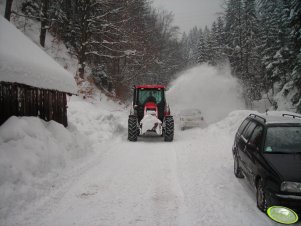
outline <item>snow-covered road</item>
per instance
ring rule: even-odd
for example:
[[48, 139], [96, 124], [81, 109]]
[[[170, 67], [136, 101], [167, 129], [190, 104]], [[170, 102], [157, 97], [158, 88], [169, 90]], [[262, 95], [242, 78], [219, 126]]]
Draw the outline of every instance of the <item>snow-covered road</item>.
[[[234, 111], [228, 115], [234, 109], [241, 109], [243, 105], [238, 97], [235, 80], [229, 75], [219, 75], [216, 69], [204, 65], [190, 71], [176, 81], [169, 92], [169, 98], [174, 114], [187, 107], [200, 108], [210, 125], [203, 129], [199, 128], [181, 131], [177, 121], [174, 141], [166, 144], [161, 137], [139, 137], [138, 142], [128, 142], [127, 137], [127, 119], [128, 111], [123, 104], [114, 103], [101, 94], [89, 102], [79, 97], [72, 97], [68, 110], [69, 125], [67, 129], [54, 122], [44, 122], [34, 117], [22, 118], [13, 117], [0, 127], [0, 225], [43, 225], [47, 226], [58, 225], [203, 225], [223, 225], [240, 226], [277, 225], [256, 208], [255, 192], [251, 189], [246, 181], [235, 178], [233, 170], [232, 146], [235, 132], [244, 118], [251, 111]], [[211, 86], [206, 85], [209, 79]], [[215, 90], [219, 90], [218, 96]]]
[[139, 138], [138, 142], [128, 142], [124, 134], [109, 142], [99, 144], [99, 149], [106, 150], [94, 154], [79, 166], [64, 174], [61, 180], [47, 195], [29, 206], [23, 211], [7, 221], [7, 225], [257, 225], [276, 225], [256, 208], [255, 194], [244, 180], [237, 180], [233, 174], [233, 162], [231, 150], [235, 129], [243, 117], [248, 112], [234, 112], [224, 120], [205, 129], [195, 129], [184, 131], [176, 131], [175, 141], [171, 143], [162, 142], [162, 138], [152, 137]]

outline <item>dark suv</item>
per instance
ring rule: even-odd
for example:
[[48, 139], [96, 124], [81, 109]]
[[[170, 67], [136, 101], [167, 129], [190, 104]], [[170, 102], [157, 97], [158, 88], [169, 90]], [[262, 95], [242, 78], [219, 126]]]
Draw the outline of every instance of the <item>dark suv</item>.
[[275, 115], [250, 114], [242, 123], [237, 132], [232, 150], [234, 159], [234, 173], [237, 178], [246, 178], [256, 190], [257, 207], [265, 213], [269, 206], [277, 205], [286, 206], [293, 209], [299, 213], [301, 212], [301, 117], [289, 114]]

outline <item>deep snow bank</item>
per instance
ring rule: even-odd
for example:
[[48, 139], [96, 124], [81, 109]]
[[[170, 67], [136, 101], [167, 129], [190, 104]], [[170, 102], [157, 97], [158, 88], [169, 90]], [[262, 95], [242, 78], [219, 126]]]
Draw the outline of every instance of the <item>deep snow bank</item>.
[[68, 129], [53, 121], [46, 122], [38, 118], [32, 117], [10, 117], [0, 128], [0, 221], [17, 213], [27, 205], [36, 200], [44, 196], [56, 185], [56, 180], [67, 171], [78, 167], [85, 162], [87, 157], [92, 158], [99, 153], [101, 154], [105, 149], [104, 144], [125, 134], [126, 118], [124, 115], [123, 106], [106, 99], [103, 94], [102, 101], [96, 100], [92, 103], [83, 100], [79, 97], [73, 97], [68, 103], [68, 116], [69, 124]]
[[197, 108], [201, 110], [207, 122], [210, 123], [220, 120], [227, 116], [231, 111], [239, 109], [245, 109], [241, 95], [241, 90], [236, 79], [232, 77], [229, 69], [227, 68], [220, 69], [204, 64], [203, 65], [197, 66], [182, 73], [170, 86], [171, 87], [167, 94], [171, 109], [175, 115], [183, 109], [192, 108]]
[[23, 202], [29, 202], [39, 197], [40, 193], [51, 188], [50, 178], [55, 177], [69, 164], [74, 160], [83, 157], [86, 153], [89, 145], [86, 139], [73, 127], [72, 132], [62, 126], [54, 121], [46, 122], [34, 117], [19, 117], [11, 116], [0, 128], [0, 219], [5, 217], [11, 211], [23, 205]]
[[115, 103], [103, 94], [99, 92], [99, 96], [96, 95], [94, 100], [89, 100], [92, 102], [83, 101], [81, 97], [77, 97], [73, 96], [71, 100], [68, 104], [68, 117], [71, 122], [76, 125], [76, 128], [82, 133], [87, 136], [88, 136], [90, 141], [95, 148], [102, 143], [118, 136], [123, 136], [127, 135], [127, 113], [124, 105]]

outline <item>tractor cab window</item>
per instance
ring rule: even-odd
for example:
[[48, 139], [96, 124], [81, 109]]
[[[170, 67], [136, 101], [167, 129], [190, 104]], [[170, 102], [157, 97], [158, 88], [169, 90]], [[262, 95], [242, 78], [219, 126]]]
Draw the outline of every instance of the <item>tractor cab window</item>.
[[139, 105], [142, 105], [146, 103], [147, 102], [155, 102], [157, 104], [161, 102], [163, 98], [163, 90], [159, 89], [140, 89], [138, 92], [138, 101]]

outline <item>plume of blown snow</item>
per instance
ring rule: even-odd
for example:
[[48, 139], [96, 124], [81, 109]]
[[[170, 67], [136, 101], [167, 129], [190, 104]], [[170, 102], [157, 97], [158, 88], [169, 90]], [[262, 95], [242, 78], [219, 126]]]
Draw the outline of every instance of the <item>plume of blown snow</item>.
[[225, 117], [234, 110], [245, 109], [245, 106], [242, 97], [241, 88], [237, 80], [231, 75], [229, 67], [217, 68], [206, 64], [202, 64], [181, 73], [175, 81], [170, 84], [170, 88], [167, 94], [169, 104], [174, 115], [178, 115], [182, 111], [188, 109], [199, 109], [202, 113], [207, 123], [217, 122]]

